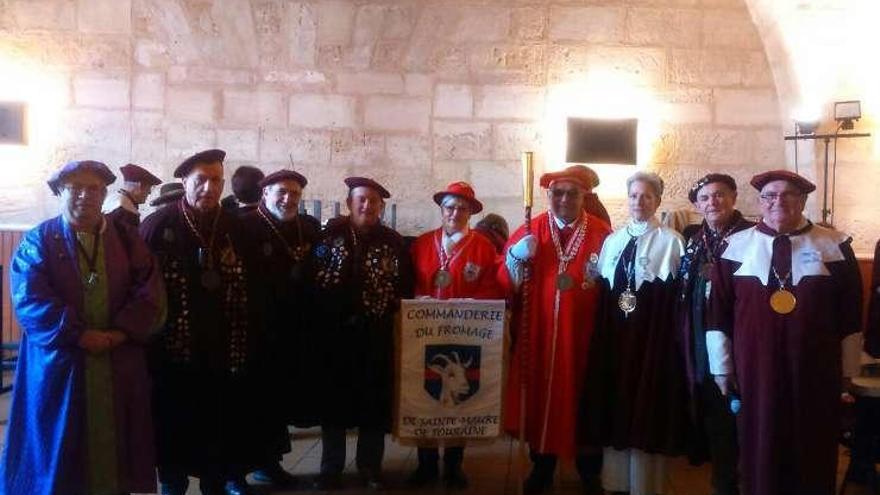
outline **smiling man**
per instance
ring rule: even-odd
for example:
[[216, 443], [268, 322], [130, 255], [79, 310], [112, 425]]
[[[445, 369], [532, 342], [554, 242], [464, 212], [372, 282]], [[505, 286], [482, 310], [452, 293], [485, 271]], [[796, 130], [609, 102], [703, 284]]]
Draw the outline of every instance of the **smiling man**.
[[320, 236], [320, 223], [312, 216], [299, 212], [299, 203], [308, 180], [298, 172], [285, 169], [270, 174], [261, 181], [262, 197], [258, 208], [242, 215], [244, 229], [256, 247], [255, 262], [261, 293], [260, 302], [264, 325], [262, 329], [259, 388], [270, 406], [256, 414], [268, 430], [267, 456], [254, 474], [255, 479], [281, 487], [290, 486], [295, 479], [279, 465], [283, 454], [291, 451], [287, 425], [310, 426], [316, 425], [314, 371], [319, 363], [314, 357], [313, 335], [310, 326], [312, 281], [306, 268], [311, 259], [311, 249]]
[[370, 489], [382, 489], [381, 474], [385, 432], [390, 432], [393, 376], [393, 338], [394, 316], [402, 298], [412, 295], [411, 262], [399, 233], [381, 224], [381, 215], [390, 193], [375, 180], [363, 177], [350, 177], [344, 180], [348, 190], [347, 204], [349, 215], [331, 220], [314, 249], [314, 278], [317, 314], [322, 328], [321, 372], [314, 379], [322, 382], [322, 456], [317, 488], [321, 490], [340, 489], [346, 453], [346, 428], [358, 428], [356, 465], [364, 485]]
[[703, 461], [707, 450], [712, 463], [712, 483], [715, 495], [734, 495], [738, 494], [737, 479], [737, 447], [735, 419], [708, 370], [708, 356], [705, 344], [705, 327], [706, 307], [711, 290], [710, 273], [721, 256], [730, 235], [753, 226], [754, 222], [746, 221], [736, 208], [737, 188], [735, 180], [727, 174], [711, 173], [698, 180], [690, 189], [688, 198], [704, 218], [703, 223], [684, 229], [687, 242], [679, 273], [681, 288], [680, 318], [682, 322], [681, 332], [682, 353], [685, 358], [691, 404], [690, 411], [694, 418], [695, 430], [694, 461]]
[[[577, 412], [586, 377], [587, 358], [600, 297], [599, 254], [603, 242], [611, 230], [609, 224], [585, 210], [586, 200], [598, 184], [598, 176], [588, 167], [578, 165], [542, 175], [540, 185], [545, 188], [550, 210], [531, 219], [531, 235], [526, 235], [525, 226], [521, 226], [508, 241], [504, 266], [499, 268], [500, 281], [510, 297], [514, 297], [522, 291], [524, 266], [528, 263], [532, 266], [531, 297], [528, 326], [529, 351], [524, 353], [521, 336], [514, 344], [508, 375], [505, 426], [513, 435], [519, 432], [520, 414], [525, 414], [525, 437], [529, 444], [532, 469], [523, 489], [526, 494], [543, 493], [551, 488], [558, 459], [575, 462], [587, 493], [601, 493], [599, 478], [601, 459], [599, 452], [585, 453], [576, 443]], [[519, 411], [522, 382], [527, 383], [525, 412]], [[522, 308], [515, 304], [514, 311], [521, 314]]]
[[750, 184], [760, 192], [761, 222], [728, 237], [728, 245], [713, 270], [706, 338], [710, 372], [724, 395], [738, 389], [743, 406], [737, 417], [740, 450], [745, 453], [739, 460], [742, 492], [752, 495], [834, 494], [835, 489], [841, 395], [849, 377], [859, 373], [858, 333], [861, 319], [861, 282], [849, 235], [814, 224], [803, 216], [807, 195], [816, 188], [810, 181], [789, 171], [775, 170], [754, 176]]
[[157, 263], [131, 225], [106, 221], [100, 210], [107, 186], [116, 178], [102, 162], [76, 160], [61, 167], [48, 182], [51, 189], [60, 199], [61, 215], [44, 222], [26, 233], [11, 262], [12, 302], [23, 330], [5, 444], [0, 464], [0, 493], [43, 495], [58, 494], [151, 492], [155, 490], [154, 454], [146, 354], [147, 342], [157, 327], [162, 313], [161, 274]]

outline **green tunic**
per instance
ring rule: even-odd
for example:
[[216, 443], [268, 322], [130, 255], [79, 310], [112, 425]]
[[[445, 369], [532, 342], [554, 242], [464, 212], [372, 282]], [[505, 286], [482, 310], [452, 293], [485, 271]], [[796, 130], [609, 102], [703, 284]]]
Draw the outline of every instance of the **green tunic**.
[[[119, 494], [118, 466], [116, 432], [113, 392], [113, 375], [110, 352], [97, 355], [86, 354], [85, 363], [86, 417], [86, 442], [87, 448], [86, 477], [89, 495]], [[109, 295], [103, 242], [98, 245], [95, 266], [97, 280], [90, 288], [87, 282], [90, 272], [88, 261], [81, 251], [78, 255], [79, 266], [83, 281], [84, 295], [83, 305], [85, 322], [88, 329], [109, 330], [109, 315], [108, 309]], [[95, 240], [95, 235], [90, 233], [77, 232], [77, 237], [86, 253], [91, 253]]]

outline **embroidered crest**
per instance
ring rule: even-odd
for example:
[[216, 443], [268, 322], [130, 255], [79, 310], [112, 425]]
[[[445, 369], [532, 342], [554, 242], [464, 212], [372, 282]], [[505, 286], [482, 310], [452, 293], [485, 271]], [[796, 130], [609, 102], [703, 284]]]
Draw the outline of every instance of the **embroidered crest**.
[[468, 261], [465, 266], [463, 271], [465, 280], [468, 282], [475, 282], [479, 277], [481, 270], [480, 266], [472, 262]]
[[424, 388], [428, 393], [432, 397], [445, 407], [454, 407], [466, 401], [477, 393], [480, 386], [480, 365], [481, 347], [476, 345], [426, 345], [425, 350], [425, 365]]

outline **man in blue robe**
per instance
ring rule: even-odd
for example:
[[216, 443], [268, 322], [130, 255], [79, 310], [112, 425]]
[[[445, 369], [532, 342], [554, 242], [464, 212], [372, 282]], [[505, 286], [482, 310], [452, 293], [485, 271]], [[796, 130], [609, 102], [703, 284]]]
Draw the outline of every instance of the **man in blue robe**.
[[61, 215], [41, 223], [25, 235], [11, 262], [12, 300], [22, 331], [5, 447], [0, 458], [0, 493], [12, 495], [100, 495], [155, 491], [154, 451], [145, 343], [161, 320], [163, 312], [162, 285], [157, 263], [133, 227], [106, 221], [100, 210], [108, 185], [116, 179], [104, 163], [77, 160], [64, 165], [49, 181], [49, 186], [61, 201]]

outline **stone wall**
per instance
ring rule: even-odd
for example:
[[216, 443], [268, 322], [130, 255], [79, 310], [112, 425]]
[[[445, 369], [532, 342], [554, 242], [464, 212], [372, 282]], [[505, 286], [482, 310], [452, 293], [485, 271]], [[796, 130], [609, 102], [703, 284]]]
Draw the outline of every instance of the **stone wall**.
[[[32, 97], [44, 105], [36, 113], [31, 151], [0, 149], [0, 165], [20, 171], [14, 178], [0, 176], [0, 223], [32, 223], [55, 212], [43, 180], [56, 165], [71, 158], [98, 158], [115, 167], [130, 161], [146, 165], [166, 180], [181, 159], [196, 150], [217, 146], [228, 151], [228, 173], [241, 164], [254, 164], [268, 172], [292, 164], [311, 180], [304, 197], [331, 200], [344, 197], [343, 177], [354, 174], [373, 176], [387, 184], [398, 207], [399, 228], [413, 234], [438, 225], [430, 194], [452, 180], [470, 180], [490, 211], [502, 212], [512, 223], [520, 223], [520, 150], [536, 150], [539, 170], [563, 167], [558, 127], [571, 107], [572, 115], [591, 116], [592, 81], [608, 76], [617, 96], [633, 91], [648, 98], [630, 116], [646, 115], [653, 122], [645, 146], [640, 145], [640, 166], [658, 171], [669, 182], [665, 208], [687, 207], [686, 191], [691, 182], [708, 171], [729, 171], [743, 183], [757, 170], [780, 165], [784, 162], [781, 124], [773, 78], [758, 34], [743, 0], [391, 0], [385, 1], [311, 0], [0, 0], [0, 70], [11, 67], [1, 79], [24, 72], [55, 94], [47, 109], [46, 90]], [[624, 217], [622, 180], [634, 167], [603, 167], [601, 194], [617, 222]], [[755, 195], [743, 188], [743, 210], [755, 213]], [[15, 96], [9, 88], [0, 81], [0, 100]], [[582, 83], [584, 92], [564, 93]]]

